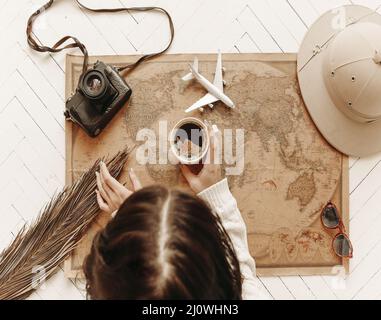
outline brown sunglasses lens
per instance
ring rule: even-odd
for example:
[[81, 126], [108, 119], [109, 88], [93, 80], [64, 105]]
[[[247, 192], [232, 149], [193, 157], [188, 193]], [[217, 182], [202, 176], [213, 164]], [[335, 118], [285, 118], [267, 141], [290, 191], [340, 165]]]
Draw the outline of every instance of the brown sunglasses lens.
[[332, 204], [328, 204], [323, 210], [322, 215], [322, 221], [325, 227], [332, 229], [338, 227], [340, 222], [340, 218], [338, 213], [336, 209]]
[[336, 236], [333, 243], [333, 248], [336, 254], [341, 257], [351, 257], [352, 255], [352, 247], [350, 241], [346, 235], [344, 234], [340, 234]]

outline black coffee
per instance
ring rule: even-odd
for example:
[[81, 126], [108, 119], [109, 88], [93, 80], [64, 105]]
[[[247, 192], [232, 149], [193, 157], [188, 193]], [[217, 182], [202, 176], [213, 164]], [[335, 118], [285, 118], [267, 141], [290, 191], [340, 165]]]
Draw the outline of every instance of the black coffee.
[[183, 125], [178, 129], [176, 136], [177, 140], [179, 137], [182, 142], [185, 140], [189, 140], [194, 144], [199, 146], [201, 148], [203, 143], [202, 128], [196, 124], [192, 123], [187, 123]]
[[201, 155], [202, 151], [203, 143], [203, 132], [202, 128], [198, 125], [194, 123], [187, 123], [178, 128], [176, 134], [174, 142], [180, 155], [188, 159], [197, 158]]

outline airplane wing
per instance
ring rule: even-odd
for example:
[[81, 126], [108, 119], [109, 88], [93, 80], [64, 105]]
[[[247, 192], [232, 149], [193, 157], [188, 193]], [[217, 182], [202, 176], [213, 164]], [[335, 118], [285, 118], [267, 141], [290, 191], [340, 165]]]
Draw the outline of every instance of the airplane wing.
[[223, 84], [222, 65], [222, 58], [221, 53], [219, 50], [216, 67], [215, 76], [213, 83], [217, 88], [223, 92]]
[[215, 102], [220, 100], [211, 94], [209, 93], [200, 99], [190, 107], [184, 111], [187, 113], [188, 113], [195, 110], [200, 108], [204, 106]]
[[188, 81], [193, 79], [194, 78], [192, 73], [189, 73], [187, 74], [183, 77], [182, 78], [183, 81]]
[[[194, 59], [193, 66], [191, 68], [193, 72], [198, 72], [198, 59], [196, 56]], [[193, 79], [194, 77], [192, 72], [189, 73], [182, 78], [183, 81], [188, 81]]]

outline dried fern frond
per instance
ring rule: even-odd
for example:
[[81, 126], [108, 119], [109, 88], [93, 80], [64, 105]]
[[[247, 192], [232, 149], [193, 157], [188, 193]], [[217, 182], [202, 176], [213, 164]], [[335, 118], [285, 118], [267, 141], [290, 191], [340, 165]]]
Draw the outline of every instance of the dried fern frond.
[[[29, 227], [24, 226], [19, 232], [8, 248], [0, 254], [0, 299], [25, 299], [36, 289], [36, 285], [53, 274], [61, 263], [65, 260], [81, 239], [84, 233], [97, 216], [99, 212], [95, 194], [96, 184], [95, 173], [99, 168], [100, 159], [71, 186], [65, 188], [48, 203], [34, 223]], [[121, 173], [129, 154], [128, 150], [116, 154], [113, 158], [105, 161], [112, 176], [118, 178]], [[43, 270], [43, 272], [36, 272], [36, 270]]]

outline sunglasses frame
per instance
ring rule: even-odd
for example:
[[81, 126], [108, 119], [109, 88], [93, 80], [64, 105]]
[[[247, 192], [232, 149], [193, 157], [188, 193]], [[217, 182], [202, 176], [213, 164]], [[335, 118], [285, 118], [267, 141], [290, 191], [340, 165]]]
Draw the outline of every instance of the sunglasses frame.
[[[338, 256], [342, 258], [350, 259], [353, 258], [353, 247], [348, 235], [346, 232], [346, 229], [338, 209], [335, 204], [330, 201], [323, 207], [323, 208], [320, 215], [320, 219], [323, 226], [327, 229], [331, 230], [338, 229], [339, 231], [335, 236], [332, 241], [332, 246], [334, 253]], [[336, 211], [339, 220], [337, 225], [333, 227], [327, 227], [323, 220], [324, 213], [325, 209], [329, 206], [333, 207]], [[342, 255], [337, 253], [334, 249], [334, 244], [335, 240], [340, 236], [344, 236], [347, 240], [349, 244], [350, 248], [350, 252], [349, 255], [345, 256]]]

